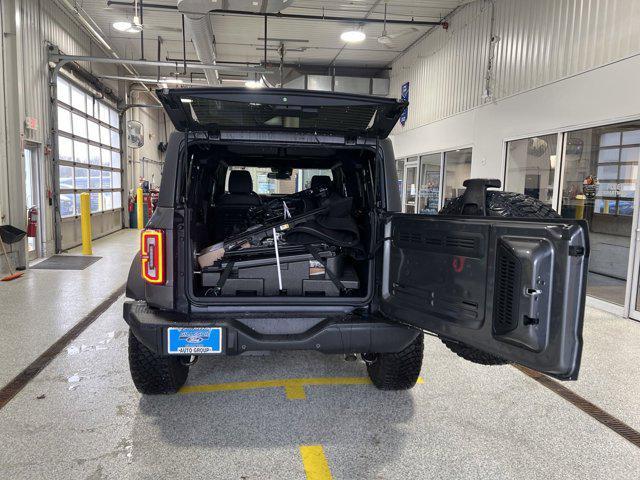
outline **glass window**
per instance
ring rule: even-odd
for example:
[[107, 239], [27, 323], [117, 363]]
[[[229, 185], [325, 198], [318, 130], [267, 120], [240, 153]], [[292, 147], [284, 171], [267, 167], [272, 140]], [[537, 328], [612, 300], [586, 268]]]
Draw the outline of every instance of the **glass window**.
[[622, 134], [622, 144], [625, 145], [636, 144], [640, 144], [640, 129], [635, 129], [637, 130], [623, 131]]
[[417, 157], [411, 157], [406, 159], [405, 170], [405, 187], [403, 207], [403, 212], [412, 214], [416, 213], [416, 201], [418, 190], [417, 186], [418, 182], [417, 173], [418, 166], [417, 161]]
[[549, 205], [552, 205], [554, 180], [556, 174], [557, 154], [557, 134], [553, 134], [507, 142], [506, 175], [505, 190], [529, 195]]
[[[640, 122], [631, 122], [623, 124], [603, 126], [565, 133], [564, 168], [562, 185], [561, 214], [564, 218], [588, 220], [591, 248], [587, 286], [587, 294], [618, 305], [624, 305], [634, 209], [633, 208], [638, 171], [638, 148], [634, 142], [635, 132], [640, 131]], [[640, 308], [640, 297], [637, 304]]]
[[405, 162], [404, 159], [398, 159], [400, 160], [396, 160], [396, 170], [398, 182], [399, 192], [402, 197], [403, 192], [404, 170], [404, 166]]
[[628, 162], [637, 163], [640, 159], [640, 147], [625, 147], [621, 149], [621, 153], [620, 162]]
[[464, 192], [463, 181], [471, 177], [471, 168], [472, 148], [467, 148], [444, 153], [444, 174], [443, 187], [444, 203], [460, 195]]
[[91, 213], [93, 213], [98, 212], [102, 210], [101, 206], [102, 202], [101, 195], [100, 193], [90, 193], [90, 209]]
[[101, 185], [103, 189], [109, 189], [112, 187], [111, 176], [111, 172], [109, 171], [102, 171], [102, 180]]
[[87, 95], [86, 98], [86, 113], [90, 116], [94, 117], [95, 116], [94, 109], [94, 99], [91, 95]]
[[122, 206], [122, 193], [120, 192], [113, 192], [113, 208], [116, 209], [120, 209]]
[[72, 104], [71, 103], [70, 86], [68, 82], [60, 77], [57, 77], [57, 97], [58, 101], [62, 102], [68, 105]]
[[62, 107], [58, 106], [58, 130], [65, 132], [72, 133], [71, 116], [71, 112]]
[[420, 159], [418, 194], [418, 209], [416, 213], [434, 215], [438, 213], [440, 188], [441, 153], [436, 154], [422, 155]]
[[[73, 134], [74, 139], [61, 135], [57, 136], [58, 158], [59, 189], [63, 192], [59, 195], [61, 216], [66, 217], [80, 213], [80, 194], [67, 190], [91, 190], [89, 200], [91, 213], [122, 207], [121, 176], [121, 164], [120, 151], [113, 151], [120, 148], [119, 125], [119, 117], [117, 111], [60, 77], [57, 81], [58, 99], [57, 114], [59, 131]], [[62, 106], [63, 103], [72, 107], [73, 111]], [[76, 110], [87, 114], [76, 113]]]
[[87, 138], [87, 123], [86, 119], [82, 116], [74, 113], [72, 116], [73, 120], [73, 135], [79, 136], [83, 138]]
[[60, 213], [62, 217], [66, 217], [73, 216], [75, 212], [74, 200], [75, 198], [74, 194], [61, 193], [59, 196], [60, 209]]
[[58, 135], [58, 157], [60, 161], [64, 161], [73, 162], [73, 141], [69, 138]]
[[110, 109], [109, 112], [109, 122], [112, 127], [119, 128], [119, 122], [118, 113], [115, 109]]
[[94, 189], [100, 189], [101, 187], [101, 171], [96, 169], [91, 169], [90, 172], [90, 183], [89, 188], [93, 190]]
[[121, 160], [120, 153], [118, 152], [112, 151], [111, 154], [111, 164], [112, 168], [120, 169], [121, 167]]
[[81, 215], [81, 195], [78, 193], [76, 193], [74, 197], [75, 197], [75, 215]]
[[100, 142], [100, 129], [99, 124], [93, 121], [89, 120], [88, 123], [88, 138], [92, 141], [98, 143]]
[[103, 148], [101, 150], [101, 162], [102, 166], [106, 167], [110, 167], [111, 165], [111, 152], [109, 149]]
[[98, 147], [93, 145], [89, 145], [89, 160], [91, 165], [101, 165], [101, 149]]
[[87, 143], [77, 140], [73, 142], [74, 146], [74, 159], [76, 163], [89, 164], [88, 155], [88, 147]]
[[100, 126], [100, 143], [104, 144], [105, 145], [110, 145], [110, 131], [111, 130], [106, 127], [102, 126]]
[[112, 197], [112, 192], [103, 192], [102, 196], [103, 206], [103, 210], [110, 210], [113, 208]]
[[611, 146], [616, 145], [620, 145], [621, 131], [604, 133], [599, 136], [599, 143], [600, 147]]
[[72, 107], [79, 110], [84, 112], [86, 109], [86, 101], [84, 93], [75, 87], [71, 86], [71, 103]]
[[101, 102], [98, 102], [99, 110], [99, 117], [100, 121], [105, 123], [108, 124], [109, 122], [109, 109], [106, 105]]
[[75, 167], [75, 183], [76, 189], [89, 189], [88, 173], [88, 169], [83, 167]]
[[[255, 167], [248, 167], [234, 166], [230, 170], [248, 170], [251, 174], [253, 185], [253, 191], [262, 195], [269, 195], [273, 194], [277, 195], [294, 193], [309, 188], [312, 177], [316, 175], [320, 175], [332, 177], [332, 173], [330, 169], [293, 169], [291, 177], [287, 179], [273, 179], [268, 176], [271, 172], [271, 168]], [[228, 180], [229, 176], [227, 173], [226, 189], [228, 192]]]
[[110, 145], [115, 148], [120, 148], [120, 141], [119, 132], [114, 130], [110, 130]]
[[74, 187], [73, 167], [65, 165], [59, 165], [59, 185], [61, 190], [66, 189], [73, 189]]

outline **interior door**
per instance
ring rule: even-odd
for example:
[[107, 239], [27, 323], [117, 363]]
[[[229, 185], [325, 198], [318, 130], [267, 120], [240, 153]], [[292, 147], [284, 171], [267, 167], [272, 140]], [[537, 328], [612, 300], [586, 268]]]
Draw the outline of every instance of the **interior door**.
[[392, 214], [386, 222], [381, 309], [387, 317], [469, 345], [511, 361], [562, 379], [577, 379], [582, 347], [582, 329], [589, 250], [587, 225], [584, 220], [547, 219], [537, 220], [507, 219], [491, 217], [454, 217]]

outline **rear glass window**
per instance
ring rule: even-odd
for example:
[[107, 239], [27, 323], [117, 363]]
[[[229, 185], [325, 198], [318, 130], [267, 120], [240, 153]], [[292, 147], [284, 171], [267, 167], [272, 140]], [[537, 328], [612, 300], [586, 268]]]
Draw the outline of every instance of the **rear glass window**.
[[[312, 177], [317, 175], [328, 176], [333, 179], [332, 171], [329, 169], [293, 169], [290, 179], [276, 179], [267, 177], [271, 172], [271, 168], [257, 167], [242, 167], [234, 166], [229, 170], [246, 170], [250, 172], [252, 180], [254, 192], [261, 195], [286, 195], [294, 193], [310, 188], [311, 181]], [[225, 191], [228, 191], [229, 173], [228, 171], [225, 186]]]
[[242, 129], [248, 128], [299, 129], [318, 132], [338, 130], [363, 132], [369, 130], [374, 124], [378, 105], [316, 106], [279, 105], [215, 100], [197, 97], [183, 103], [195, 124]]

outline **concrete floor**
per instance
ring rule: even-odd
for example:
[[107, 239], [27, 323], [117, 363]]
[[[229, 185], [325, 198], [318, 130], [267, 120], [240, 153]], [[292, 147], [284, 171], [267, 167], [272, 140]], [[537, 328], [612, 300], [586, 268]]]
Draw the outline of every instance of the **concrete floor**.
[[[0, 332], [0, 385], [4, 385], [88, 313], [125, 282], [133, 256], [138, 249], [139, 232], [128, 228], [93, 242], [93, 255], [103, 257], [92, 265], [80, 271], [40, 270], [27, 270], [24, 276], [10, 282], [2, 283], [0, 290]], [[70, 255], [80, 255], [81, 248], [69, 250]]]
[[[474, 478], [638, 478], [640, 460], [639, 449], [511, 366], [483, 367], [459, 359], [434, 338], [426, 337], [423, 382], [408, 392], [389, 393], [377, 391], [370, 384], [305, 386], [306, 399], [289, 400], [281, 387], [141, 398], [130, 381], [127, 362], [127, 329], [121, 317], [121, 298], [0, 411], [0, 478], [56, 478], [137, 478], [305, 479], [300, 446], [321, 444], [334, 479]], [[563, 384], [635, 428], [640, 430], [640, 347], [640, 324], [588, 308], [585, 329], [585, 347], [580, 380]], [[193, 367], [187, 385], [206, 385], [230, 382], [319, 377], [366, 377], [364, 364], [313, 352], [206, 358]], [[104, 299], [126, 275], [125, 269], [111, 276], [111, 290], [99, 293]], [[130, 231], [105, 239], [105, 251], [111, 241], [128, 245]], [[21, 316], [22, 321], [47, 322], [49, 317]], [[71, 312], [65, 316], [69, 325], [82, 317]], [[18, 363], [24, 367], [30, 360], [22, 355]], [[10, 355], [2, 353], [3, 371]], [[10, 325], [1, 311], [4, 330]], [[33, 303], [50, 297], [33, 297]], [[52, 329], [48, 344], [56, 339]]]

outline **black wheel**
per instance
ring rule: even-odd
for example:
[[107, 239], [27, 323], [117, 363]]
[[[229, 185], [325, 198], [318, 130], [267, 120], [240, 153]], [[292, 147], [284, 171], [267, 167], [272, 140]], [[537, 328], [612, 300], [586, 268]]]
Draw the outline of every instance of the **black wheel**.
[[406, 390], [412, 388], [416, 383], [418, 379], [422, 364], [423, 356], [424, 335], [421, 332], [412, 343], [400, 352], [394, 353], [382, 353], [363, 356], [367, 364], [367, 372], [372, 382], [378, 389], [385, 390]]
[[184, 364], [181, 357], [171, 356], [161, 356], [153, 352], [140, 342], [130, 330], [128, 342], [129, 360], [130, 371], [133, 382], [139, 392], [150, 395], [176, 393], [186, 381], [188, 374], [189, 366]]
[[[532, 197], [512, 192], [487, 191], [487, 211], [489, 216], [500, 217], [543, 218], [557, 218], [561, 217], [551, 207]], [[472, 362], [484, 365], [501, 365], [510, 363], [501, 358], [456, 341], [441, 337], [442, 342], [452, 351], [461, 357]], [[445, 215], [462, 215], [463, 202], [461, 196], [449, 201], [439, 213]]]

